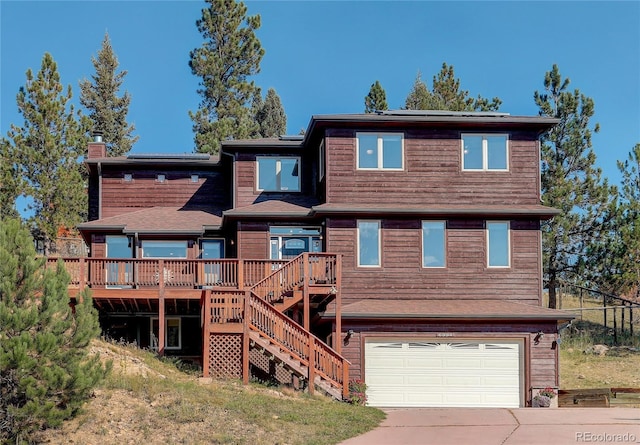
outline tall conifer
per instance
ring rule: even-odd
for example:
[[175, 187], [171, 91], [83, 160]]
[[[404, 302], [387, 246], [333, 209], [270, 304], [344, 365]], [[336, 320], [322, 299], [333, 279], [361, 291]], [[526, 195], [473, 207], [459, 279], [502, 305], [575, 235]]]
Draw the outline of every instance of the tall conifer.
[[75, 305], [71, 307], [67, 289], [69, 277], [61, 263], [55, 270], [45, 270], [43, 258], [38, 259], [29, 233], [18, 219], [0, 219], [0, 443], [32, 443], [33, 433], [44, 428], [58, 426], [62, 421], [75, 415], [107, 371], [100, 362], [98, 356], [89, 356], [88, 343], [99, 334], [98, 316], [88, 291], [83, 291]]
[[79, 160], [86, 150], [90, 125], [89, 120], [74, 109], [70, 102], [72, 95], [71, 87], [64, 88], [60, 81], [57, 65], [50, 54], [46, 53], [43, 58], [40, 70], [34, 75], [30, 68], [26, 71], [26, 85], [20, 88], [17, 98], [18, 110], [25, 120], [21, 126], [12, 124], [8, 133], [9, 150], [15, 162], [15, 174], [24, 179], [25, 183], [23, 193], [32, 200], [28, 207], [33, 211], [32, 226], [36, 235], [43, 238], [47, 249], [50, 241], [55, 239], [60, 227], [71, 228], [83, 220], [86, 213], [86, 194], [84, 186], [86, 170]]
[[260, 89], [248, 78], [260, 72], [260, 62], [264, 54], [264, 50], [254, 32], [260, 27], [260, 15], [246, 16], [247, 9], [244, 3], [231, 0], [207, 0], [209, 7], [202, 9], [202, 17], [195, 22], [204, 39], [203, 45], [191, 51], [189, 65], [193, 74], [201, 78], [198, 92], [202, 98], [199, 109], [195, 112], [190, 112], [195, 136], [196, 151], [215, 154], [219, 151], [221, 140], [248, 138], [259, 132], [259, 125], [255, 121], [251, 106]]
[[280, 98], [274, 88], [269, 88], [264, 101], [260, 103], [259, 109], [256, 114], [256, 120], [260, 126], [260, 136], [267, 138], [277, 137], [286, 134], [286, 128], [287, 118], [282, 105]]
[[140, 137], [131, 135], [135, 130], [134, 124], [128, 124], [126, 120], [131, 99], [130, 93], [126, 92], [119, 98], [118, 94], [127, 73], [126, 69], [117, 73], [119, 62], [110, 42], [109, 35], [105, 34], [101, 48], [96, 58], [92, 57], [92, 61], [95, 71], [91, 81], [85, 79], [80, 82], [81, 95], [80, 102], [88, 111], [93, 124], [93, 129], [102, 132], [108, 156], [120, 156], [128, 153]]
[[553, 65], [552, 70], [544, 75], [544, 93], [534, 92], [534, 99], [541, 116], [560, 118], [560, 123], [543, 135], [541, 147], [542, 152], [541, 183], [543, 204], [561, 210], [561, 214], [542, 224], [543, 235], [544, 272], [549, 288], [549, 307], [556, 308], [556, 290], [560, 280], [577, 280], [585, 272], [584, 267], [591, 267], [586, 260], [588, 251], [594, 239], [602, 234], [607, 216], [612, 214], [610, 197], [616, 194], [615, 187], [609, 186], [600, 169], [595, 166], [596, 156], [592, 149], [591, 134], [600, 130], [598, 124], [592, 125], [590, 121], [594, 114], [594, 101], [577, 90], [568, 91], [570, 80], [561, 76], [557, 65]]

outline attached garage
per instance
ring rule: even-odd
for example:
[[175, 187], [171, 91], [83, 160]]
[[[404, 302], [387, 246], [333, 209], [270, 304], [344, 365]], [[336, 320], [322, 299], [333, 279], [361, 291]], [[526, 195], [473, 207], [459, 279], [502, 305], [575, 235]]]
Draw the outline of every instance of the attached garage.
[[433, 340], [411, 339], [366, 339], [365, 344], [365, 381], [367, 385], [368, 403], [373, 406], [390, 407], [523, 407], [523, 346], [521, 341], [494, 339], [488, 341], [438, 338]]

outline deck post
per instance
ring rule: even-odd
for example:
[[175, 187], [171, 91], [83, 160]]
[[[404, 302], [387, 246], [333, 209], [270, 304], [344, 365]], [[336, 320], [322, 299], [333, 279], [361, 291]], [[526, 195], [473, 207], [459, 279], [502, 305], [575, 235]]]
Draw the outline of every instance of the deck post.
[[343, 384], [342, 391], [343, 399], [345, 400], [348, 398], [349, 394], [349, 362], [345, 360], [342, 363], [342, 368], [343, 372], [342, 383]]
[[79, 261], [79, 292], [81, 296], [83, 291], [86, 285], [87, 280], [86, 277], [86, 262], [84, 257], [81, 257]]
[[308, 272], [309, 266], [309, 257], [308, 253], [303, 253], [303, 271], [302, 275], [303, 283], [303, 299], [304, 313], [303, 315], [304, 319], [303, 326], [305, 330], [310, 331], [310, 306], [309, 283], [309, 276]]
[[210, 351], [209, 347], [210, 343], [210, 334], [209, 330], [210, 322], [210, 312], [211, 290], [203, 291], [202, 311], [201, 312], [202, 316], [203, 348], [203, 377], [209, 377], [210, 373]]
[[251, 291], [246, 290], [244, 294], [243, 326], [242, 341], [242, 362], [243, 384], [247, 385], [249, 382], [249, 335], [250, 313], [250, 305]]
[[244, 260], [241, 259], [237, 261], [237, 270], [236, 272], [237, 286], [239, 290], [243, 290], [245, 286], [244, 277]]
[[309, 394], [313, 395], [315, 390], [315, 340], [313, 336], [309, 334], [309, 346], [308, 369], [308, 386]]
[[336, 254], [336, 280], [335, 287], [337, 292], [335, 302], [336, 309], [335, 310], [336, 317], [335, 322], [335, 332], [334, 336], [333, 349], [339, 354], [341, 354], [342, 339], [341, 338], [342, 327], [341, 316], [341, 277], [342, 269], [341, 258], [341, 254]]
[[165, 293], [164, 286], [165, 288], [164, 277], [164, 260], [160, 258], [158, 269], [159, 298], [158, 307], [159, 314], [158, 315], [158, 355], [163, 356], [165, 351]]

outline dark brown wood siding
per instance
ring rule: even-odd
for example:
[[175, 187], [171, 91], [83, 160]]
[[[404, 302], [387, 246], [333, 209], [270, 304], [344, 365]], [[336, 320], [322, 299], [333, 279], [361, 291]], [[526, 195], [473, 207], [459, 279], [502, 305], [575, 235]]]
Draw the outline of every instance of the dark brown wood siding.
[[[280, 200], [288, 202], [304, 202], [310, 199], [315, 199], [316, 193], [317, 162], [314, 157], [307, 153], [300, 153], [299, 150], [292, 152], [266, 153], [258, 152], [242, 152], [236, 154], [235, 171], [235, 207], [239, 208], [248, 206], [258, 202], [269, 200]], [[256, 158], [262, 156], [277, 156], [300, 157], [300, 172], [301, 188], [300, 192], [265, 192], [257, 190], [257, 167]]]
[[478, 172], [462, 171], [461, 131], [434, 130], [404, 130], [404, 171], [368, 171], [358, 170], [356, 164], [356, 130], [327, 130], [325, 142], [327, 149], [327, 188], [326, 203], [353, 203], [411, 205], [456, 204], [480, 205], [485, 204], [497, 204], [532, 205], [539, 204], [539, 149], [537, 136], [529, 133], [513, 132], [509, 134], [509, 171], [484, 171]]
[[[108, 217], [152, 207], [180, 207], [196, 209], [215, 209], [228, 208], [230, 204], [230, 196], [229, 185], [223, 174], [219, 172], [204, 171], [196, 169], [190, 170], [174, 170], [158, 168], [151, 170], [111, 170], [103, 172], [101, 192], [102, 198], [102, 218]], [[125, 173], [132, 174], [133, 180], [129, 182], [123, 179]], [[163, 183], [156, 180], [158, 174], [164, 174], [166, 179]], [[198, 182], [191, 182], [191, 174], [199, 176]]]
[[267, 223], [259, 222], [239, 222], [237, 236], [237, 251], [238, 259], [265, 259], [269, 258], [269, 227]]
[[539, 305], [541, 292], [541, 272], [539, 223], [535, 221], [511, 221], [511, 268], [486, 268], [486, 236], [483, 220], [448, 221], [446, 235], [446, 268], [422, 268], [422, 248], [421, 219], [381, 219], [382, 267], [357, 267], [357, 219], [331, 219], [327, 220], [327, 233], [326, 246], [328, 252], [338, 252], [343, 254], [343, 303], [347, 304], [366, 299], [502, 299]]

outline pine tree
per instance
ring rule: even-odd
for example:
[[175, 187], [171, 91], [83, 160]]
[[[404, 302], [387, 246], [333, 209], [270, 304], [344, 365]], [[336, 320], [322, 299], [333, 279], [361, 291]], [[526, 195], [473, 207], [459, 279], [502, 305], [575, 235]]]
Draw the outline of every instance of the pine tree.
[[88, 291], [82, 293], [75, 305], [71, 305], [67, 290], [69, 277], [61, 263], [53, 270], [45, 270], [43, 258], [37, 258], [32, 238], [16, 218], [0, 220], [0, 430], [0, 443], [31, 443], [33, 433], [44, 428], [58, 426], [64, 420], [76, 414], [97, 383], [104, 378], [108, 368], [103, 367], [98, 356], [89, 356], [88, 343], [99, 334], [98, 318]]
[[281, 103], [280, 98], [274, 88], [269, 88], [266, 96], [264, 102], [259, 101], [257, 107], [259, 107], [256, 114], [256, 120], [261, 128], [259, 132], [261, 137], [270, 138], [286, 134], [286, 128], [287, 118]]
[[43, 238], [46, 246], [55, 239], [59, 228], [63, 227], [70, 228], [82, 221], [86, 212], [86, 193], [84, 188], [86, 169], [78, 160], [86, 151], [90, 124], [87, 118], [76, 112], [70, 102], [72, 94], [70, 85], [64, 93], [55, 61], [47, 52], [43, 57], [40, 71], [34, 76], [30, 68], [26, 73], [27, 82], [25, 86], [20, 88], [17, 98], [17, 106], [24, 119], [23, 126], [11, 125], [8, 135], [9, 149], [15, 162], [15, 174], [25, 180], [23, 193], [34, 200], [29, 208], [35, 212], [32, 221], [34, 232]]
[[589, 120], [594, 114], [594, 101], [577, 90], [568, 91], [570, 80], [562, 78], [557, 65], [553, 65], [552, 70], [544, 75], [544, 93], [535, 92], [534, 99], [541, 116], [560, 118], [560, 122], [541, 138], [542, 159], [541, 176], [542, 200], [544, 205], [558, 209], [563, 213], [542, 224], [543, 239], [544, 273], [549, 289], [549, 307], [556, 308], [556, 289], [560, 280], [579, 280], [589, 263], [586, 259], [589, 248], [606, 228], [607, 215], [613, 214], [611, 196], [615, 196], [616, 188], [609, 186], [607, 180], [602, 178], [601, 170], [595, 167], [596, 156], [592, 149], [591, 134], [600, 130], [598, 124], [591, 126]]
[[194, 125], [196, 151], [214, 154], [218, 153], [221, 141], [231, 139], [240, 139], [250, 137], [258, 132], [258, 125], [253, 118], [251, 106], [256, 95], [260, 93], [254, 82], [247, 79], [251, 76], [259, 73], [259, 67], [264, 51], [254, 32], [260, 27], [260, 15], [246, 16], [247, 8], [242, 2], [237, 3], [233, 0], [207, 0], [210, 6], [202, 10], [202, 16], [195, 24], [205, 40], [202, 46], [191, 51], [189, 65], [193, 74], [201, 78], [199, 93], [203, 99], [197, 112], [189, 112]]
[[421, 110], [477, 111], [493, 111], [498, 110], [502, 102], [499, 98], [495, 97], [490, 100], [479, 95], [476, 99], [470, 98], [468, 90], [460, 90], [460, 80], [456, 78], [453, 67], [443, 63], [441, 71], [433, 78], [432, 90], [428, 90], [427, 86], [422, 81], [419, 73], [412, 90], [407, 97], [405, 104], [406, 109]]
[[109, 36], [106, 32], [97, 58], [92, 57], [92, 62], [95, 69], [95, 75], [91, 75], [92, 81], [85, 79], [80, 82], [81, 95], [80, 102], [88, 111], [93, 124], [93, 129], [102, 132], [106, 147], [108, 156], [120, 156], [128, 153], [140, 137], [131, 135], [135, 130], [135, 126], [128, 124], [126, 120], [131, 99], [130, 93], [126, 92], [119, 98], [118, 93], [123, 83], [127, 71], [116, 72], [119, 64], [110, 42]]
[[17, 173], [17, 166], [14, 159], [14, 155], [11, 144], [3, 138], [0, 141], [0, 218], [11, 216], [18, 216], [15, 205], [17, 197], [20, 195], [21, 185], [21, 178]]
[[427, 110], [431, 109], [431, 95], [425, 83], [422, 81], [420, 72], [418, 72], [412, 88], [405, 101], [405, 109], [410, 110]]
[[611, 294], [624, 295], [635, 294], [636, 298], [640, 295], [640, 144], [636, 144], [626, 159], [617, 163], [622, 179], [619, 194], [619, 200], [606, 231], [590, 247], [589, 255], [590, 263], [596, 266], [591, 278], [600, 290]]
[[386, 99], [386, 93], [381, 85], [377, 79], [374, 84], [371, 85], [370, 90], [368, 94], [365, 98], [365, 113], [372, 113], [376, 111], [381, 111], [388, 110], [388, 105]]

